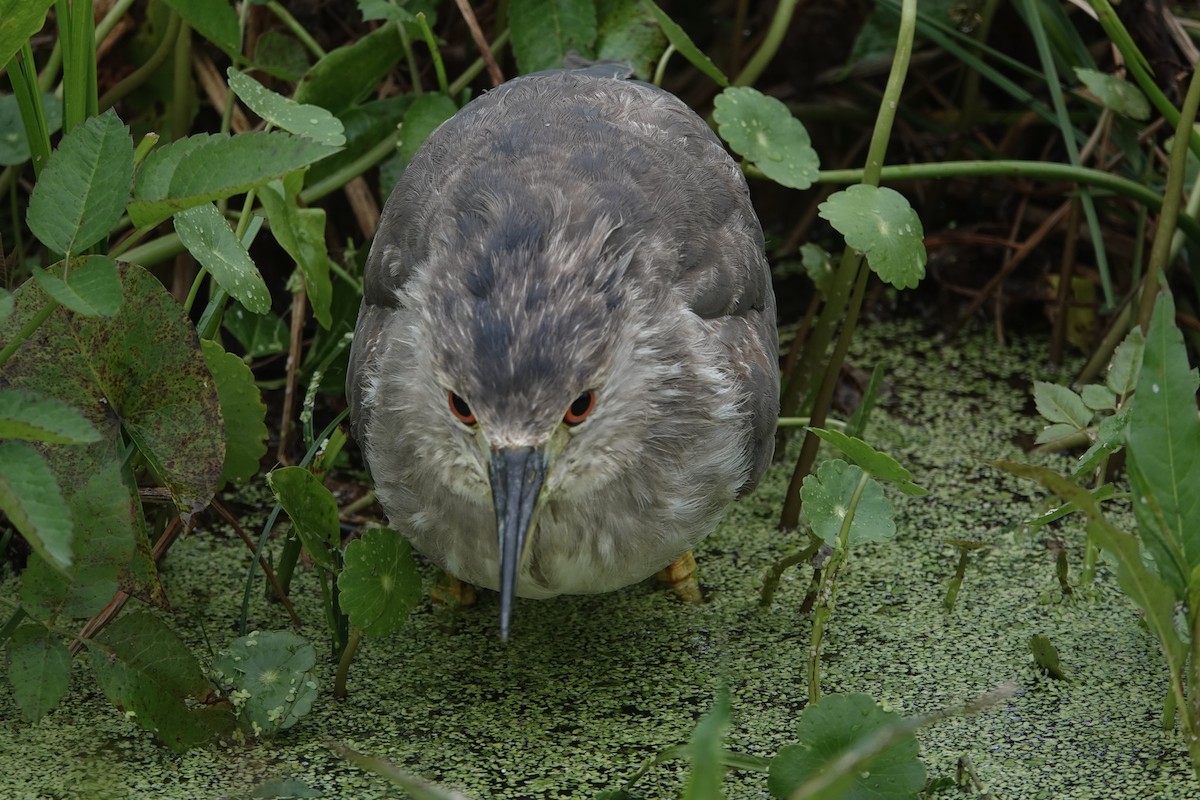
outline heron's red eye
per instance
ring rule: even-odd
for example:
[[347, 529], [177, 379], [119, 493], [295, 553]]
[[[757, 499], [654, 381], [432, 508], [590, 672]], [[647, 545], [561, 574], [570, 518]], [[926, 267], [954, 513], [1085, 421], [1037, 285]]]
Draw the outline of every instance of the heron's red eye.
[[595, 406], [595, 392], [591, 389], [580, 394], [571, 404], [564, 416], [563, 421], [568, 425], [573, 426], [582, 423], [591, 413]]
[[477, 421], [476, 417], [465, 400], [454, 392], [449, 392], [449, 406], [451, 411], [455, 418], [464, 424], [469, 425], [475, 425]]

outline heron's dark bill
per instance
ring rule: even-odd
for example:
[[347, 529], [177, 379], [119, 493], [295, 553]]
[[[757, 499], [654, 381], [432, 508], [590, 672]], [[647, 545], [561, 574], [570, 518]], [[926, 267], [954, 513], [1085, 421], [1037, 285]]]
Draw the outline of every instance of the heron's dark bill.
[[501, 616], [500, 633], [502, 640], [507, 638], [525, 544], [537, 502], [546, 475], [548, 459], [544, 450], [527, 447], [493, 449], [490, 461], [490, 478], [497, 522], [500, 569]]

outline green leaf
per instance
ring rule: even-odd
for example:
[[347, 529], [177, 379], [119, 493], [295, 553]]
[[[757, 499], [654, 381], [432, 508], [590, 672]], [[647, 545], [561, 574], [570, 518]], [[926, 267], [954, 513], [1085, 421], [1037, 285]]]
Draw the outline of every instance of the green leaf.
[[635, 76], [642, 80], [649, 80], [657, 61], [665, 49], [667, 40], [655, 17], [641, 0], [597, 0], [597, 40], [596, 57], [598, 61], [608, 61], [630, 65], [633, 69]]
[[[911, 731], [901, 732], [895, 741], [876, 751], [868, 746], [876, 736], [903, 725], [904, 721], [897, 713], [883, 710], [867, 694], [856, 693], [844, 695], [827, 695], [803, 710], [797, 732], [799, 743], [781, 748], [769, 767], [768, 790], [776, 798], [846, 798], [856, 800], [905, 800], [915, 797], [925, 782], [926, 770], [918, 757], [919, 745]], [[799, 792], [816, 779], [826, 782], [827, 790], [819, 793]], [[838, 761], [860, 751], [861, 758]]]
[[106, 256], [87, 256], [72, 260], [72, 268], [66, 281], [54, 271], [37, 269], [33, 270], [33, 277], [45, 292], [67, 308], [81, 315], [111, 317], [121, 308], [122, 288], [116, 262]]
[[1053, 423], [1065, 423], [1077, 430], [1086, 430], [1092, 421], [1093, 413], [1080, 396], [1067, 387], [1042, 381], [1034, 381], [1034, 397], [1037, 410], [1047, 420]]
[[725, 770], [722, 757], [724, 736], [729, 724], [730, 712], [730, 699], [727, 687], [723, 686], [718, 690], [714, 706], [698, 723], [692, 737], [690, 758], [691, 766], [683, 796], [684, 800], [719, 800], [725, 796], [722, 787]]
[[[6, 363], [0, 387], [6, 384], [50, 395], [79, 409], [103, 435], [101, 442], [58, 455], [46, 453], [62, 487], [81, 486], [92, 470], [115, 459], [118, 465], [125, 460], [123, 437], [131, 438], [153, 472], [170, 491], [179, 509], [191, 513], [205, 507], [214, 493], [224, 459], [224, 435], [216, 389], [198, 348], [194, 329], [180, 306], [153, 275], [132, 264], [120, 266], [123, 292], [120, 310], [112, 318], [82, 317], [60, 309], [50, 316]], [[0, 342], [7, 339], [44, 306], [46, 295], [32, 280], [18, 288], [18, 312], [0, 328]]]
[[178, 12], [182, 18], [186, 22], [206, 39], [216, 45], [232, 58], [239, 58], [241, 50], [238, 17], [230, 0], [163, 0]]
[[1099, 384], [1088, 384], [1081, 390], [1081, 397], [1086, 406], [1094, 411], [1116, 409], [1117, 396], [1107, 387]]
[[247, 106], [263, 120], [291, 133], [311, 139], [325, 145], [340, 147], [346, 143], [342, 122], [323, 107], [297, 103], [266, 88], [252, 78], [229, 66], [227, 73], [230, 87]]
[[[331, 178], [337, 173], [346, 169], [386, 139], [394, 136], [410, 104], [419, 96], [405, 95], [368, 102], [343, 112], [339, 116], [344, 128], [347, 144], [340, 152], [314, 164], [306, 174], [306, 182], [313, 185]], [[384, 196], [393, 188], [388, 184]]]
[[670, 43], [695, 67], [723, 88], [729, 86], [729, 80], [724, 74], [695, 44], [684, 30], [677, 24], [652, 0], [643, 0], [643, 4], [655, 19]]
[[363, 533], [361, 538], [349, 543], [344, 552], [344, 568], [338, 578], [339, 600], [352, 625], [361, 629], [365, 635], [375, 637], [387, 635], [403, 625], [409, 613], [421, 600], [421, 580], [412, 557], [410, 544], [391, 529], [373, 528]]
[[1135, 120], [1144, 121], [1149, 119], [1151, 110], [1148, 100], [1138, 87], [1122, 78], [1092, 69], [1074, 67], [1075, 74], [1088, 90], [1106, 107], [1122, 115]]
[[13, 295], [6, 289], [0, 288], [0, 324], [2, 324], [8, 319], [12, 312], [14, 307]]
[[1200, 421], [1197, 417], [1196, 398], [1200, 380], [1188, 363], [1183, 337], [1175, 323], [1174, 303], [1170, 295], [1165, 293], [1158, 298], [1147, 336], [1143, 363], [1137, 386], [1129, 428], [1127, 450], [1131, 474], [1137, 472], [1135, 506], [1151, 502], [1159, 510], [1164, 535], [1181, 549], [1184, 559], [1180, 567], [1178, 590], [1193, 568], [1200, 565], [1200, 466]]
[[332, 572], [337, 570], [333, 555], [339, 548], [341, 539], [337, 503], [331, 492], [307, 469], [300, 467], [282, 467], [267, 474], [267, 481], [277, 500], [292, 520], [295, 532], [315, 563]]
[[414, 19], [413, 14], [399, 5], [395, 0], [356, 0], [364, 21], [383, 20], [407, 22]]
[[1035, 440], [1035, 444], [1041, 444], [1059, 441], [1068, 437], [1075, 436], [1080, 433], [1080, 429], [1068, 423], [1054, 423], [1043, 428], [1038, 434]]
[[71, 566], [73, 529], [71, 516], [56, 479], [39, 452], [32, 447], [16, 441], [0, 441], [0, 508], [37, 554], [56, 570], [65, 570]]
[[222, 484], [232, 481], [244, 481], [257, 474], [260, 460], [266, 454], [268, 433], [265, 423], [266, 408], [251, 371], [241, 359], [227, 352], [218, 344], [210, 340], [201, 340], [201, 347], [207, 366], [215, 381], [226, 435], [225, 459], [220, 480]]
[[334, 49], [316, 63], [304, 76], [297, 88], [294, 98], [297, 103], [317, 105], [337, 114], [349, 109], [371, 93], [383, 78], [403, 58], [404, 50], [397, 26], [384, 25], [350, 45]]
[[271, 301], [269, 290], [246, 249], [224, 218], [212, 203], [203, 203], [175, 214], [174, 222], [175, 229], [182, 243], [223, 289], [246, 308], [259, 314], [270, 311]]
[[335, 742], [330, 745], [330, 749], [360, 769], [379, 776], [400, 788], [413, 800], [472, 800], [460, 793], [403, 771], [385, 759], [363, 755]]
[[1029, 641], [1029, 648], [1038, 667], [1048, 676], [1057, 680], [1069, 680], [1063, 671], [1057, 650], [1048, 638], [1041, 634], [1034, 634]]
[[[832, 459], [822, 463], [815, 474], [805, 477], [801, 490], [804, 513], [809, 520], [815, 534], [828, 544], [835, 545], [847, 515], [853, 512], [848, 541], [852, 545], [864, 542], [888, 541], [895, 533], [892, 508], [878, 483], [867, 476], [861, 468], [837, 459]], [[861, 480], [865, 481], [856, 504], [854, 498]]]
[[597, 31], [596, 11], [592, 0], [512, 0], [509, 15], [513, 52], [521, 74], [564, 67], [566, 55], [573, 51], [586, 58], [592, 58]]
[[889, 455], [875, 449], [861, 439], [849, 436], [839, 431], [813, 427], [808, 427], [813, 433], [836, 448], [873, 476], [880, 479], [897, 483], [904, 493], [916, 496], [928, 495], [928, 491], [912, 482], [912, 474]]
[[100, 440], [100, 433], [77, 409], [55, 398], [35, 392], [20, 390], [0, 391], [0, 439], [17, 439], [55, 444], [85, 444]]
[[812, 147], [808, 132], [781, 101], [748, 87], [728, 87], [714, 99], [713, 119], [718, 123], [718, 132], [738, 154], [759, 168], [771, 180], [789, 188], [808, 189], [817, 178], [820, 158]]
[[1113, 414], [1103, 418], [1098, 426], [1095, 443], [1081, 456], [1071, 474], [1072, 479], [1089, 474], [1098, 467], [1102, 460], [1118, 450], [1124, 443], [1131, 413], [1129, 407], [1125, 407]]
[[306, 48], [296, 39], [280, 31], [268, 30], [259, 37], [255, 47], [253, 62], [254, 68], [279, 79], [294, 83], [298, 82], [311, 65]]
[[800, 248], [802, 262], [805, 272], [816, 287], [821, 293], [826, 293], [830, 287], [834, 274], [834, 267], [831, 255], [820, 245], [813, 243], [804, 243]]
[[[79, 484], [70, 484], [60, 475], [59, 484], [67, 488], [66, 503], [74, 525], [70, 543], [73, 554], [68, 568], [55, 567], [39, 553], [32, 557], [22, 577], [21, 603], [34, 619], [52, 621], [59, 617], [88, 618], [100, 611], [112, 598], [118, 587], [118, 575], [128, 565], [134, 549], [133, 507], [129, 491], [122, 481], [120, 461], [114, 459], [98, 464], [79, 478]], [[58, 449], [79, 453], [81, 447]]]
[[193, 655], [178, 637], [154, 615], [140, 611], [122, 615], [100, 633], [89, 647], [92, 665], [98, 684], [108, 699], [136, 723], [153, 733], [171, 750], [181, 753], [231, 729], [233, 718], [228, 702], [211, 703], [212, 688]]
[[181, 210], [244, 192], [290, 173], [336, 152], [335, 148], [281, 131], [238, 134], [235, 138], [224, 135], [195, 135], [153, 151], [146, 159], [138, 173], [134, 188], [134, 197], [128, 208], [131, 219], [139, 228], [155, 225]]
[[250, 313], [238, 303], [228, 309], [223, 318], [223, 326], [235, 338], [245, 351], [245, 358], [252, 359], [286, 352], [288, 348], [288, 328], [281, 318], [271, 313], [261, 314]]
[[21, 717], [34, 724], [56, 707], [67, 691], [71, 664], [70, 652], [60, 638], [39, 625], [23, 625], [14, 632], [8, 644], [9, 678]]
[[1143, 361], [1145, 346], [1145, 336], [1139, 326], [1135, 326], [1116, 349], [1112, 358], [1106, 378], [1106, 385], [1117, 395], [1122, 397], [1133, 391], [1137, 384]]
[[25, 42], [39, 32], [43, 27], [47, 10], [54, 0], [0, 0], [0, 66], [8, 65]]
[[260, 188], [260, 198], [271, 224], [272, 235], [293, 259], [300, 271], [314, 316], [324, 329], [329, 329], [332, 323], [331, 308], [333, 290], [325, 241], [325, 210], [316, 208], [300, 208], [296, 200], [302, 175], [283, 181], [274, 181]]
[[59, 254], [78, 253], [99, 241], [116, 225], [128, 201], [133, 173], [133, 144], [127, 128], [111, 109], [103, 114], [89, 119], [66, 135], [49, 158], [30, 197], [27, 221], [30, 231], [49, 248]]
[[[15, 95], [0, 95], [0, 166], [18, 166], [30, 160], [31, 153], [20, 114], [18, 102]], [[47, 93], [41, 96], [43, 111], [46, 118], [48, 133], [53, 134], [61, 129], [63, 113], [62, 101], [56, 95]], [[5, 24], [0, 21], [0, 28]]]
[[914, 288], [924, 275], [927, 256], [923, 241], [923, 228], [919, 218], [903, 195], [889, 188], [859, 184], [835, 193], [819, 206], [819, 214], [844, 236], [848, 245], [864, 253], [873, 269], [882, 280], [898, 288]]
[[253, 632], [237, 639], [213, 661], [212, 667], [221, 683], [233, 685], [233, 700], [239, 722], [256, 736], [269, 735], [291, 727], [308, 712], [317, 696], [317, 680], [313, 671], [316, 661], [315, 649], [305, 639], [287, 631]]
[[417, 150], [430, 134], [443, 122], [453, 116], [458, 109], [449, 97], [436, 93], [429, 93], [415, 98], [404, 114], [399, 149], [399, 153], [405, 164], [411, 161]]

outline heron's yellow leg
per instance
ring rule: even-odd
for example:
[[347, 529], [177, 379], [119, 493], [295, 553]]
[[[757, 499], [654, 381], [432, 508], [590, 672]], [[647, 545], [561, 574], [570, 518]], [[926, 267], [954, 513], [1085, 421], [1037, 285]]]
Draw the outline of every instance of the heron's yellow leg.
[[461, 580], [447, 572], [443, 571], [431, 590], [431, 597], [435, 606], [451, 611], [467, 608], [475, 604], [476, 598], [476, 589], [474, 585]]
[[658, 580], [671, 586], [674, 593], [682, 602], [698, 604], [704, 602], [696, 575], [697, 568], [693, 553], [689, 550], [655, 574]]

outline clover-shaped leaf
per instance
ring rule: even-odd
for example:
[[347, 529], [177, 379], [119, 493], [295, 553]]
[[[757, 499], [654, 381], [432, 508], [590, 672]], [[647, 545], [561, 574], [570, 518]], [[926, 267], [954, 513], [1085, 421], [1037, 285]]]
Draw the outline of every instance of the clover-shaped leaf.
[[[857, 800], [904, 800], [914, 798], [925, 782], [925, 767], [918, 758], [919, 744], [899, 714], [881, 709], [867, 694], [856, 693], [845, 695], [828, 695], [803, 710], [797, 732], [799, 743], [782, 747], [769, 764], [768, 790], [776, 798], [787, 798], [815, 777], [832, 778], [840, 793], [828, 792], [816, 796], [853, 798]], [[899, 728], [895, 741], [876, 751], [863, 746], [874, 738], [890, 729]], [[834, 765], [837, 760], [857, 750], [861, 757]], [[827, 773], [832, 768], [840, 773], [834, 777]]]
[[[882, 487], [860, 468], [836, 458], [821, 464], [817, 472], [805, 478], [801, 490], [804, 514], [808, 519], [815, 534], [829, 545], [837, 541], [845, 520], [852, 509], [854, 513], [848, 536], [848, 544], [885, 541], [896, 534], [892, 508], [882, 491]], [[864, 483], [860, 491], [860, 480]]]
[[212, 667], [221, 682], [233, 685], [232, 700], [240, 723], [256, 735], [270, 734], [291, 727], [310, 710], [317, 695], [317, 681], [313, 671], [316, 661], [315, 649], [305, 639], [287, 631], [252, 632], [237, 639], [214, 660]]
[[748, 87], [730, 87], [715, 98], [713, 117], [718, 124], [718, 132], [734, 151], [759, 168], [770, 179], [784, 186], [800, 189], [808, 189], [818, 176], [819, 158], [803, 125], [781, 101]]
[[848, 245], [866, 254], [871, 267], [882, 280], [898, 288], [914, 288], [924, 276], [927, 256], [923, 241], [924, 235], [920, 219], [903, 195], [889, 188], [859, 184], [835, 193], [819, 206], [819, 215], [828, 221], [845, 239]]
[[404, 623], [410, 610], [421, 600], [421, 584], [409, 543], [392, 530], [385, 528], [374, 528], [365, 532], [360, 539], [350, 542], [345, 549], [343, 570], [338, 579], [341, 606], [353, 625], [361, 629], [367, 636], [382, 636], [392, 632]]

